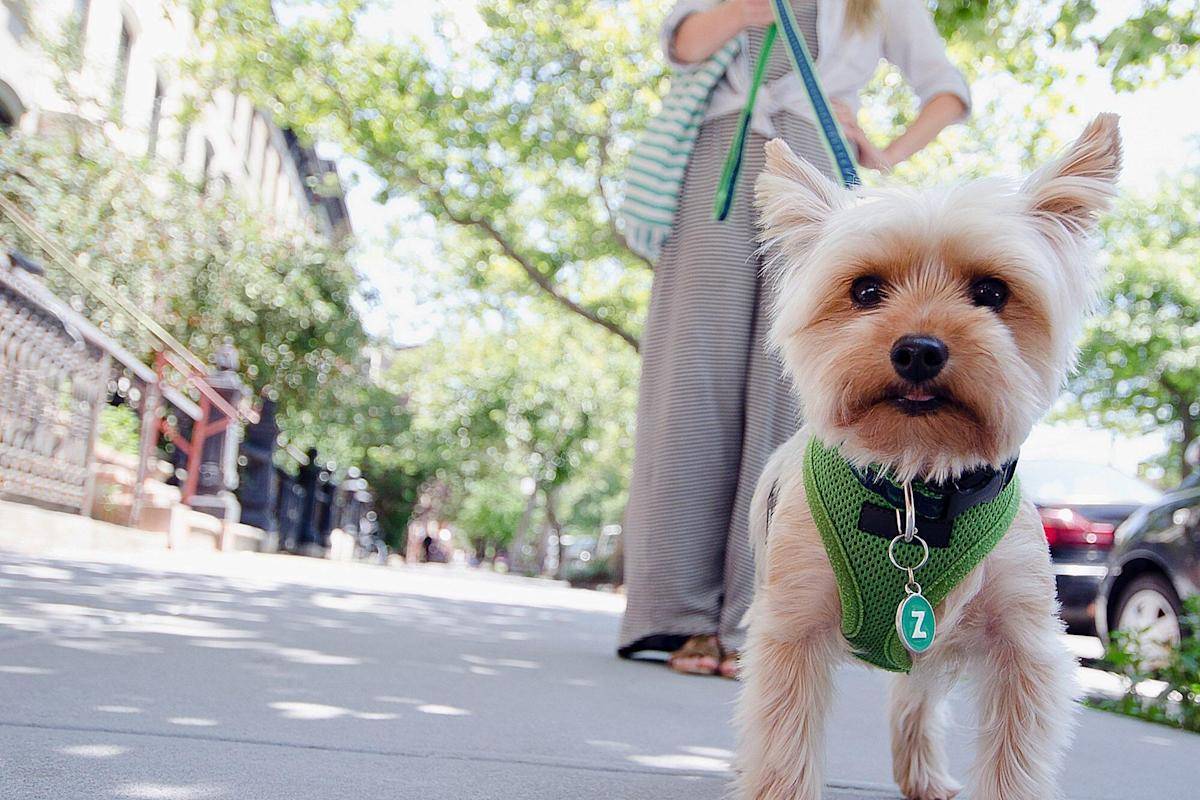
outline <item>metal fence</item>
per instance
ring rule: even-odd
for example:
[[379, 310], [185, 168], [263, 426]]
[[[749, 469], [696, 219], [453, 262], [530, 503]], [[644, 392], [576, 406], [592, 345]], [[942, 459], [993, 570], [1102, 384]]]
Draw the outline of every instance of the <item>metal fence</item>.
[[105, 402], [110, 360], [104, 349], [86, 338], [75, 315], [26, 272], [25, 266], [0, 252], [0, 498], [33, 501], [43, 505], [86, 512], [90, 504], [91, 476], [90, 463], [101, 405]]

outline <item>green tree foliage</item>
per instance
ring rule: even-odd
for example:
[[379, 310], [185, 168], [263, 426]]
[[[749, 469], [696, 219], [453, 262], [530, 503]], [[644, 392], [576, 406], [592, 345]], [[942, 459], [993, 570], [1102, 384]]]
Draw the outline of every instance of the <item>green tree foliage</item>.
[[[1092, 706], [1200, 733], [1200, 597], [1194, 596], [1184, 601], [1181, 621], [1183, 634], [1180, 642], [1164, 654], [1157, 654], [1142, 642], [1145, 631], [1113, 631], [1104, 658], [1107, 668], [1123, 677], [1125, 691], [1119, 699], [1092, 699], [1088, 701]], [[1161, 681], [1164, 686], [1157, 696], [1145, 696], [1141, 693], [1147, 680]]]
[[1070, 385], [1087, 422], [1143, 432], [1164, 428], [1170, 430], [1172, 445], [1168, 476], [1175, 479], [1189, 470], [1183, 462], [1183, 448], [1200, 434], [1200, 170], [1185, 170], [1150, 198], [1129, 198], [1108, 221], [1104, 230], [1106, 273], [1103, 313], [1090, 325], [1082, 348], [1080, 370]]
[[486, 286], [499, 295], [535, 288], [540, 296], [636, 345], [637, 320], [647, 293], [646, 265], [624, 248], [612, 214], [614, 161], [620, 157], [619, 139], [626, 130], [641, 126], [660, 86], [661, 67], [654, 53], [651, 3], [639, 0], [618, 3], [577, 0], [556, 4], [510, 0], [482, 3], [479, 10], [491, 33], [480, 41], [467, 44], [448, 27], [440, 29], [435, 49], [371, 38], [356, 23], [367, 7], [346, 2], [286, 26], [277, 23], [267, 1], [217, 3], [200, 5], [203, 34], [220, 42], [211, 71], [217, 82], [232, 74], [286, 125], [341, 144], [348, 153], [364, 161], [386, 183], [382, 195], [414, 198], [440, 222], [472, 234], [455, 240], [458, 277], [465, 289]]
[[636, 378], [637, 358], [626, 348], [604, 349], [608, 335], [568, 315], [546, 319], [507, 319], [489, 314], [482, 323], [463, 320], [459, 335], [403, 353], [394, 368], [414, 415], [411, 435], [404, 440], [403, 461], [420, 465], [425, 473], [449, 490], [447, 506], [438, 510], [443, 519], [452, 520], [466, 541], [479, 553], [512, 546], [520, 528], [527, 494], [531, 493], [539, 511], [516, 546], [537, 550], [539, 532], [549, 525], [582, 532], [594, 532], [601, 523], [615, 520], [620, 510], [612, 501], [622, 493], [624, 473], [631, 458], [632, 387]]
[[[604, 328], [635, 347], [648, 281], [636, 258], [624, 246], [612, 214], [623, 159], [666, 85], [655, 34], [666, 0], [479, 0], [478, 10], [487, 31], [477, 42], [448, 23], [440, 27], [433, 47], [379, 37], [370, 26], [388, 12], [367, 0], [344, 0], [328, 5], [289, 3], [288, 24], [281, 24], [267, 0], [194, 0], [203, 37], [216, 41], [209, 75], [225, 83], [232, 74], [286, 125], [340, 143], [385, 181], [384, 195], [413, 197], [439, 222], [471, 233], [456, 239], [458, 276], [465, 286], [503, 297], [532, 292]], [[974, 73], [1008, 71], [1022, 82], [1046, 87], [1056, 74], [1043, 57], [1047, 46], [1090, 48], [1119, 87], [1130, 87], [1151, 76], [1181, 74], [1194, 60], [1198, 22], [1194, 3], [1147, 2], [1108, 30], [1096, 31], [1097, 9], [1091, 0], [965, 2], [945, 0], [933, 4], [935, 18], [957, 61]]]

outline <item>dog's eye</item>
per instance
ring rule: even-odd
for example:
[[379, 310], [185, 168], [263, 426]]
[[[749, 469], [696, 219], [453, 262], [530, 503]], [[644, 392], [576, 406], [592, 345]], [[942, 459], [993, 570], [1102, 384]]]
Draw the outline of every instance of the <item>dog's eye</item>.
[[994, 278], [983, 278], [972, 282], [970, 289], [970, 296], [973, 303], [977, 306], [989, 308], [998, 311], [1003, 307], [1009, 296], [1008, 286], [1001, 280]]
[[855, 305], [861, 308], [870, 308], [878, 305], [884, 300], [883, 281], [875, 276], [867, 276], [856, 279], [851, 286], [851, 298]]

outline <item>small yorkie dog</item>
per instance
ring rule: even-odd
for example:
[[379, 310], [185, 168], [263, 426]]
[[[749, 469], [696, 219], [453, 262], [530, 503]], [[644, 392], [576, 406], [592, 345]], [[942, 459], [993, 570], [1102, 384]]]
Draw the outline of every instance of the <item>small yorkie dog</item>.
[[980, 736], [969, 796], [973, 800], [1051, 800], [1058, 796], [1055, 779], [1070, 737], [1076, 664], [1063, 643], [1048, 548], [1037, 512], [1021, 495], [1014, 468], [1019, 449], [1034, 423], [1053, 403], [1076, 356], [1075, 340], [1096, 293], [1091, 233], [1114, 196], [1121, 158], [1117, 117], [1098, 116], [1068, 150], [1019, 185], [994, 178], [928, 190], [890, 187], [852, 191], [836, 186], [778, 140], [770, 142], [756, 192], [765, 246], [779, 277], [772, 338], [800, 397], [807, 425], [772, 456], [750, 509], [758, 575], [743, 663], [743, 685], [738, 707], [738, 794], [745, 800], [819, 800], [822, 790], [823, 733], [837, 664], [851, 655], [897, 673], [888, 703], [894, 778], [908, 800], [951, 800], [961, 788], [948, 773], [942, 738], [944, 697], [961, 672], [978, 679]]

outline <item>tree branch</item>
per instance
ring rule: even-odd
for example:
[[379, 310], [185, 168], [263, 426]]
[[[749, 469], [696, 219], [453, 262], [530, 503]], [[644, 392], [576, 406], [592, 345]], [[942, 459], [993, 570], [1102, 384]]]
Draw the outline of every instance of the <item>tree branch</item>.
[[[488, 220], [470, 215], [457, 213], [450, 208], [444, 193], [424, 180], [419, 175], [406, 171], [409, 179], [433, 198], [445, 216], [459, 226], [477, 228], [498, 245], [503, 253], [520, 266], [530, 279], [556, 302], [572, 312], [618, 336], [637, 352], [640, 347], [639, 339], [620, 325], [599, 315], [562, 294], [550, 279], [527, 258]], [[340, 87], [326, 76], [322, 76], [322, 80], [338, 100], [347, 121], [353, 119], [353, 106], [345, 96]], [[610, 211], [609, 221], [614, 234], [622, 244], [626, 246], [624, 238], [615, 228], [615, 221]], [[598, 176], [597, 180], [602, 200], [608, 210], [609, 205]]]
[[503, 253], [518, 265], [535, 284], [559, 304], [572, 312], [618, 336], [636, 351], [640, 348], [638, 339], [618, 324], [601, 316], [562, 294], [550, 279], [510, 242], [508, 238], [492, 224], [489, 220], [453, 211], [449, 206], [443, 193], [419, 179], [415, 178], [421, 185], [437, 202], [446, 217], [459, 226], [476, 228], [481, 231], [498, 246]]
[[609, 161], [608, 148], [611, 138], [611, 134], [607, 132], [598, 139], [598, 159], [599, 163], [595, 178], [596, 189], [606, 213], [609, 227], [612, 235], [616, 241], [650, 269], [654, 270], [654, 262], [633, 250], [623, 233], [619, 230], [616, 221], [616, 215], [607, 194], [603, 179]]

